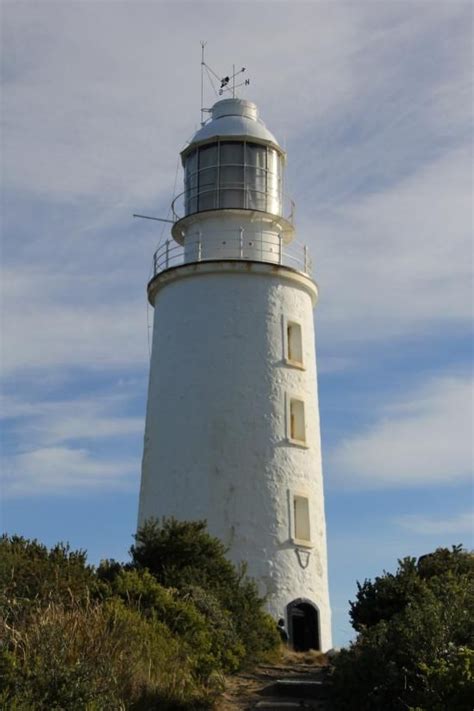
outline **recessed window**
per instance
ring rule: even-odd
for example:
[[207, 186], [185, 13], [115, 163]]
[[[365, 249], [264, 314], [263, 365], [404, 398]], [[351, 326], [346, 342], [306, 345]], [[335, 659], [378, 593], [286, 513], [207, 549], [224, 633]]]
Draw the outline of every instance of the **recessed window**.
[[286, 325], [286, 341], [287, 351], [286, 356], [288, 360], [301, 365], [303, 364], [302, 337], [301, 325], [299, 323], [288, 321]]
[[294, 533], [294, 538], [301, 541], [311, 542], [309, 507], [309, 501], [307, 497], [299, 495], [295, 495], [293, 498], [293, 511]]
[[304, 443], [306, 440], [305, 424], [304, 401], [290, 397], [289, 412], [289, 433], [290, 439], [299, 442]]

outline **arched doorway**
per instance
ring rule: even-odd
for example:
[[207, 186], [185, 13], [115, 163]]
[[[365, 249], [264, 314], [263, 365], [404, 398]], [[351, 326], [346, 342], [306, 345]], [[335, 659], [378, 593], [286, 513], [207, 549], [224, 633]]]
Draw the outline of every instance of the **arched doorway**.
[[288, 604], [287, 608], [288, 618], [288, 629], [290, 642], [295, 651], [306, 651], [310, 649], [320, 650], [319, 617], [318, 611], [315, 605], [309, 601], [304, 599], [297, 599]]

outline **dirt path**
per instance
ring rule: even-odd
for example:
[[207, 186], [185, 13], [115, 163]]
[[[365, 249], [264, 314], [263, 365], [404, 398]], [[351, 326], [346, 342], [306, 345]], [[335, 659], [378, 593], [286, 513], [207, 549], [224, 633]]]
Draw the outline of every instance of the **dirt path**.
[[226, 689], [216, 706], [216, 711], [246, 711], [253, 708], [262, 698], [262, 691], [280, 679], [303, 678], [318, 680], [323, 678], [328, 664], [324, 655], [318, 652], [298, 653], [285, 651], [281, 660], [274, 664], [262, 664], [250, 672], [242, 672], [226, 679]]

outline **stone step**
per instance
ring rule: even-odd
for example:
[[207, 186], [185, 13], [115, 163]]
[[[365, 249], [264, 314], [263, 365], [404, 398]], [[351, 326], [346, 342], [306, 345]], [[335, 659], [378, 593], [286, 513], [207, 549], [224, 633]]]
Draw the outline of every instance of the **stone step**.
[[302, 700], [290, 699], [267, 699], [258, 702], [252, 707], [255, 709], [274, 711], [325, 711], [326, 705], [314, 700], [308, 700], [300, 699]]
[[280, 697], [307, 699], [326, 699], [329, 695], [329, 687], [327, 683], [320, 680], [312, 680], [305, 678], [286, 678], [277, 680], [271, 686], [266, 688], [263, 693], [265, 696], [272, 695]]

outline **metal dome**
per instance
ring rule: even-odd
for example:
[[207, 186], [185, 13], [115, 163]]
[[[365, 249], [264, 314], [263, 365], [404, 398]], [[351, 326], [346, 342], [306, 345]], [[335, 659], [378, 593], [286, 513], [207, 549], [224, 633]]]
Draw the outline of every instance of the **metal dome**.
[[255, 103], [243, 99], [231, 98], [218, 101], [211, 109], [211, 119], [198, 130], [181, 154], [183, 158], [195, 146], [215, 138], [224, 137], [251, 139], [272, 146], [284, 157], [285, 153], [272, 133], [268, 130], [263, 121], [259, 118], [258, 109]]

